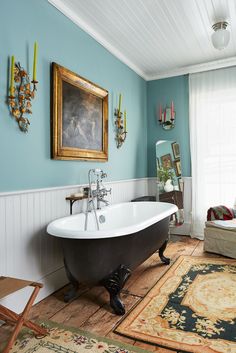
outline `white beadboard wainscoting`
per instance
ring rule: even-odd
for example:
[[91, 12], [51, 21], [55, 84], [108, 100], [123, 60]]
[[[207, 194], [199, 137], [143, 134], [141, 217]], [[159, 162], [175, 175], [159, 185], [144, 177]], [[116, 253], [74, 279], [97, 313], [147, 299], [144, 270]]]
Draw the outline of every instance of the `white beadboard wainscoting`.
[[190, 177], [183, 177], [184, 185], [184, 197], [183, 201], [184, 207], [184, 224], [178, 227], [171, 228], [171, 234], [184, 235], [190, 235], [191, 231], [192, 213], [192, 178]]
[[[57, 218], [69, 215], [69, 201], [65, 201], [65, 197], [77, 192], [82, 185], [21, 191], [17, 192], [0, 193], [0, 275], [22, 278], [40, 282], [44, 284], [44, 288], [39, 293], [37, 301], [41, 300], [61, 287], [68, 283], [64, 270], [62, 256], [59, 241], [55, 238], [46, 234], [46, 227], [49, 222]], [[155, 194], [155, 184], [153, 189], [153, 183], [152, 179], [144, 178], [104, 183], [108, 188], [112, 188], [111, 195], [106, 196], [111, 204], [128, 201], [134, 198], [145, 195]], [[2, 304], [7, 306], [18, 312], [22, 311], [24, 304], [31, 290], [30, 288], [26, 288], [1, 300]], [[75, 202], [73, 209], [73, 213], [81, 212], [84, 208], [86, 204], [86, 200]]]
[[[190, 236], [191, 231], [192, 213], [192, 177], [182, 177], [184, 184], [183, 200], [184, 210], [184, 224], [180, 226], [176, 227], [171, 227], [170, 232], [171, 234], [182, 235], [186, 235]], [[157, 179], [155, 178], [149, 178], [148, 182], [148, 186], [149, 194], [147, 195], [156, 195], [157, 185]]]
[[[46, 234], [46, 227], [49, 222], [57, 218], [69, 215], [69, 201], [65, 201], [65, 197], [77, 192], [82, 185], [29, 190], [14, 192], [0, 193], [0, 275], [16, 277], [41, 282], [44, 286], [39, 293], [37, 301], [41, 300], [68, 283], [65, 273], [63, 263], [62, 254], [59, 241], [55, 238]], [[136, 179], [104, 183], [106, 187], [112, 189], [111, 195], [108, 195], [107, 198], [111, 204], [128, 201], [140, 196], [149, 195], [156, 195], [156, 178], [141, 178]], [[1, 304], [5, 305], [18, 312], [22, 311], [27, 298], [32, 290], [29, 287], [7, 297], [0, 301]], [[77, 213], [83, 211], [86, 205], [86, 200], [75, 202], [73, 209], [73, 213]]]

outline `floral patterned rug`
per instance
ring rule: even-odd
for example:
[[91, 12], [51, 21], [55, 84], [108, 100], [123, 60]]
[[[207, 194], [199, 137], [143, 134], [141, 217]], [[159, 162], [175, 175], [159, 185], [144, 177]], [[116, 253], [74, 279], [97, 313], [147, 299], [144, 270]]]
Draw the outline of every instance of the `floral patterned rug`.
[[58, 323], [46, 321], [40, 324], [49, 329], [49, 335], [47, 336], [36, 338], [33, 332], [25, 329], [22, 332], [19, 336], [14, 346], [9, 353], [86, 353], [143, 353], [148, 352], [139, 348], [116, 341], [105, 338], [98, 337], [90, 333], [73, 328], [68, 328]]
[[185, 256], [181, 256], [161, 279], [151, 290], [147, 295], [125, 319], [119, 325], [116, 329], [116, 332], [139, 340], [173, 349], [197, 353], [236, 353], [236, 261], [217, 258], [209, 258]]

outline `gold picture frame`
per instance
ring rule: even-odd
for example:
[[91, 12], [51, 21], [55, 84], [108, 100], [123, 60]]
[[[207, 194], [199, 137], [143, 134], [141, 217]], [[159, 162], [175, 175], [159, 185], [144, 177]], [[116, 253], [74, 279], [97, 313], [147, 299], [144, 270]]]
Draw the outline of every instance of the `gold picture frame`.
[[81, 160], [108, 161], [108, 91], [71, 71], [55, 63], [52, 63], [52, 156], [53, 159], [66, 160]]
[[181, 168], [181, 161], [180, 160], [176, 160], [175, 162], [174, 160], [174, 164], [176, 175], [177, 177], [181, 176], [182, 173]]
[[179, 159], [180, 157], [180, 147], [178, 143], [176, 142], [174, 142], [170, 145], [172, 145], [172, 148], [174, 159]]

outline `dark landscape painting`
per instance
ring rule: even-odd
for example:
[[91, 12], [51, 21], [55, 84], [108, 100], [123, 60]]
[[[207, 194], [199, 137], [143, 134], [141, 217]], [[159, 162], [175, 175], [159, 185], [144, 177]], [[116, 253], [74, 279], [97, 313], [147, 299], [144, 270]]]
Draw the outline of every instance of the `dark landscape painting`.
[[62, 86], [62, 102], [63, 100], [62, 109], [62, 146], [82, 149], [87, 150], [91, 150], [102, 151], [103, 147], [103, 100], [100, 98], [82, 89], [63, 81]]

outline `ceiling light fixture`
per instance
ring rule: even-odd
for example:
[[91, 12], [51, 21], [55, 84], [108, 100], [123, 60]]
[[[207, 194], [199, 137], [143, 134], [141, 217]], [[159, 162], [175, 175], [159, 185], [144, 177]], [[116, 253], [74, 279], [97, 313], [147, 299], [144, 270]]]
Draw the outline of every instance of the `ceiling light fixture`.
[[212, 38], [212, 43], [215, 48], [219, 50], [221, 50], [227, 47], [228, 44], [230, 39], [230, 33], [227, 29], [228, 23], [225, 21], [221, 21], [223, 22], [218, 22], [213, 25], [212, 27], [215, 32], [212, 35], [211, 40]]

